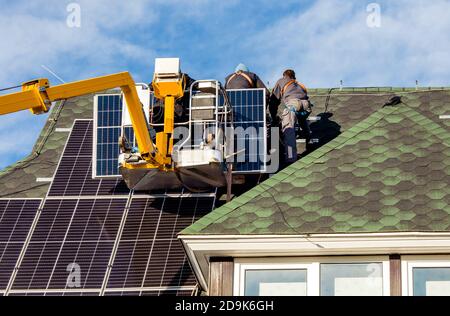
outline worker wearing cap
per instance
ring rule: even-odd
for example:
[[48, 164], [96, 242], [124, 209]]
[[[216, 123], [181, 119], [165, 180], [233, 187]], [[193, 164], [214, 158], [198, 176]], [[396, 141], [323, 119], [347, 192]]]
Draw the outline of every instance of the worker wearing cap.
[[248, 67], [241, 63], [236, 68], [234, 73], [229, 75], [225, 80], [225, 89], [247, 89], [262, 88], [267, 89], [265, 85], [260, 78], [256, 74], [249, 71]]
[[281, 124], [285, 149], [285, 162], [288, 164], [295, 162], [297, 159], [297, 150], [295, 124], [298, 122], [304, 134], [305, 132], [307, 144], [310, 139], [310, 132], [307, 119], [311, 112], [311, 106], [307, 92], [307, 88], [302, 84], [297, 81], [295, 71], [288, 69], [283, 73], [283, 77], [277, 82], [271, 94], [269, 106], [270, 113], [274, 121], [279, 121], [278, 114], [278, 109], [280, 105], [282, 105]]

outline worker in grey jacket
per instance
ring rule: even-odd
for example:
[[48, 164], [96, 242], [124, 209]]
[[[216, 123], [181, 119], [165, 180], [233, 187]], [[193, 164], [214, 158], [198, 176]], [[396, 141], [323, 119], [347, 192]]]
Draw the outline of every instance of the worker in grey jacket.
[[266, 86], [263, 82], [259, 77], [259, 76], [249, 71], [248, 67], [241, 63], [236, 67], [235, 72], [229, 75], [225, 80], [225, 89], [244, 89], [263, 88], [267, 90]]
[[282, 77], [276, 84], [271, 94], [269, 106], [270, 113], [274, 122], [279, 122], [278, 113], [278, 109], [280, 104], [282, 105], [281, 122], [283, 137], [283, 141], [285, 149], [285, 162], [288, 164], [295, 162], [297, 159], [297, 150], [295, 126], [297, 122], [306, 136], [306, 142], [308, 143], [310, 139], [310, 132], [307, 119], [311, 112], [311, 105], [307, 93], [307, 88], [296, 80], [296, 75], [294, 71], [289, 69], [284, 72]]

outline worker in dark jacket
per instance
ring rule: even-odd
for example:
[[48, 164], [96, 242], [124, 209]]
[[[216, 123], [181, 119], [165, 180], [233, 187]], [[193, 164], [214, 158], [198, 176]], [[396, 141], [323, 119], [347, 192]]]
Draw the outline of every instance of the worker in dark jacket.
[[297, 151], [295, 126], [298, 121], [300, 127], [306, 136], [306, 142], [308, 143], [310, 139], [310, 132], [307, 119], [311, 112], [311, 106], [307, 92], [307, 88], [296, 80], [296, 75], [294, 71], [289, 69], [284, 72], [282, 77], [276, 84], [271, 94], [269, 106], [270, 113], [274, 121], [279, 122], [278, 113], [279, 105], [282, 105], [281, 124], [285, 149], [285, 162], [289, 164], [295, 162], [297, 159]]
[[229, 75], [225, 80], [225, 89], [246, 89], [263, 88], [267, 90], [266, 86], [259, 77], [255, 74], [249, 71], [249, 69], [245, 65], [241, 63], [236, 68], [234, 73]]

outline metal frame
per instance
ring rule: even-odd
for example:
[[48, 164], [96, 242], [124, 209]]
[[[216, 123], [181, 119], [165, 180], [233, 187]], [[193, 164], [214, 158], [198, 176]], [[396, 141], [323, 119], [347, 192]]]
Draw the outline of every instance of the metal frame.
[[[192, 112], [193, 108], [192, 105], [193, 93], [193, 89], [197, 84], [202, 83], [215, 83], [216, 88], [216, 92], [215, 103], [216, 101], [215, 110], [215, 114], [216, 120], [202, 120], [202, 122], [208, 123], [215, 124], [215, 135], [218, 135], [219, 127], [219, 114], [226, 114], [225, 112], [219, 113], [219, 92], [220, 82], [216, 80], [198, 80], [193, 82], [189, 90], [190, 95], [189, 106], [189, 134], [187, 138], [179, 145], [177, 145], [177, 148], [181, 149], [186, 146], [186, 145], [192, 138], [192, 128], [196, 121], [192, 120]], [[192, 149], [198, 147], [194, 143], [188, 147]], [[225, 124], [228, 123], [226, 119]]]

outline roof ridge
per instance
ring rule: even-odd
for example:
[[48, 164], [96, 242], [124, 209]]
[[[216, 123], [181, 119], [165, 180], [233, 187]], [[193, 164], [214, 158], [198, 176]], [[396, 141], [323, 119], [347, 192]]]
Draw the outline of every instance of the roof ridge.
[[450, 91], [450, 87], [443, 86], [439, 87], [438, 86], [434, 87], [433, 86], [425, 87], [385, 87], [379, 86], [381, 87], [348, 87], [320, 88], [309, 88], [310, 93], [320, 93], [319, 96], [321, 96], [333, 93], [337, 95], [344, 95], [350, 92], [363, 92], [368, 95], [373, 95], [378, 93], [382, 93], [385, 95], [392, 93], [398, 93], [402, 94], [417, 93], [433, 92], [442, 91]]

